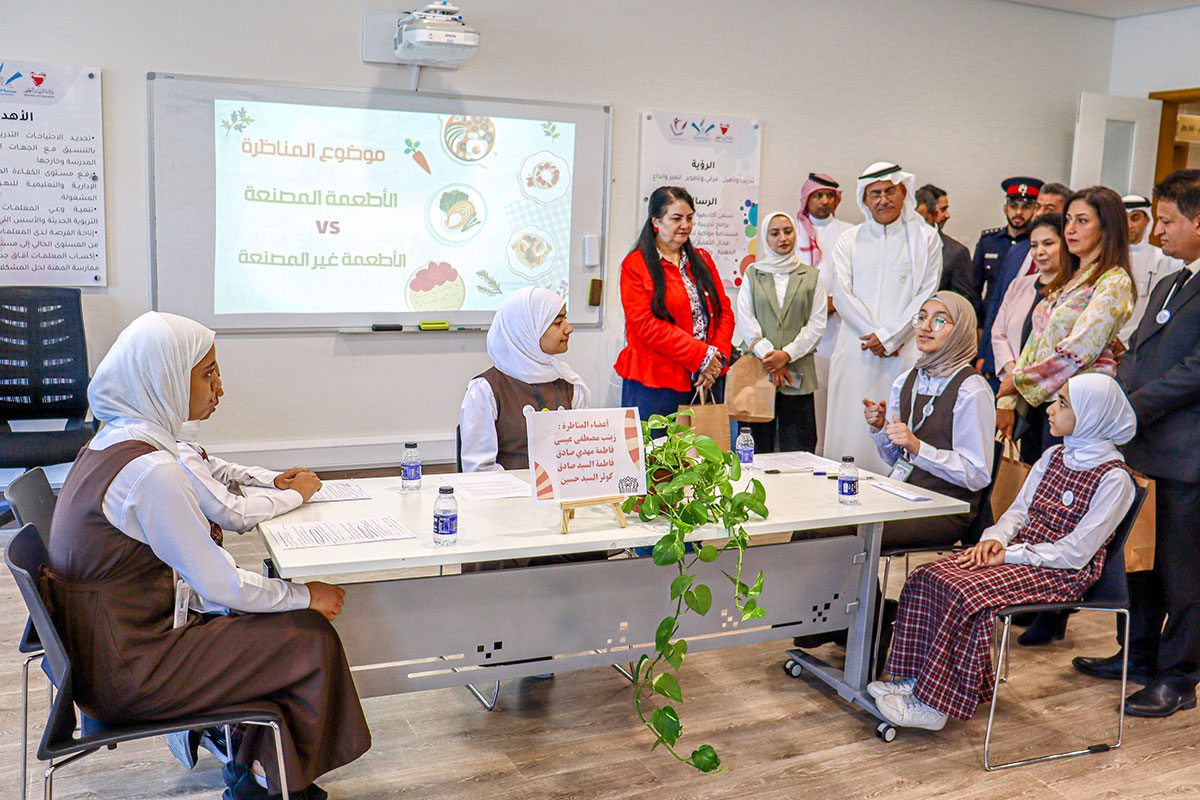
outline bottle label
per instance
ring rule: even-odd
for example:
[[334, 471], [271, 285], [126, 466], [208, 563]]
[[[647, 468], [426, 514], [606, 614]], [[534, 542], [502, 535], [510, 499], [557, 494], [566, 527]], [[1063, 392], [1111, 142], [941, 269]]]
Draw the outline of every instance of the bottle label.
[[853, 496], [858, 494], [858, 487], [859, 481], [857, 477], [838, 477], [838, 494], [844, 496]]
[[752, 464], [755, 450], [751, 447], [741, 447], [735, 449], [741, 464]]
[[457, 514], [435, 514], [434, 519], [434, 535], [438, 537], [453, 536], [457, 536]]
[[422, 466], [420, 462], [415, 463], [402, 463], [401, 468], [401, 473], [402, 481], [417, 481], [421, 479], [422, 475]]

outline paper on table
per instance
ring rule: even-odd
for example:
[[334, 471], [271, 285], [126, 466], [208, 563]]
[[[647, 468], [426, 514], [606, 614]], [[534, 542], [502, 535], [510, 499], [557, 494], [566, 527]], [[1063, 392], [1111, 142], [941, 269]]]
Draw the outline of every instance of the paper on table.
[[928, 501], [932, 499], [916, 493], [898, 484], [880, 482], [876, 482], [871, 484], [876, 488], [892, 494], [912, 502]]
[[481, 473], [447, 475], [442, 477], [443, 482], [454, 487], [456, 492], [470, 500], [481, 500], [528, 497], [531, 491], [528, 483], [506, 472], [487, 472]]
[[823, 470], [836, 470], [839, 466], [837, 462], [803, 451], [779, 453], [755, 453], [754, 460], [754, 467], [761, 470], [772, 469], [777, 469], [783, 472], [793, 472], [806, 469]]
[[[346, 480], [344, 481], [326, 481], [322, 483], [321, 489], [312, 496], [308, 502], [313, 503], [365, 499], [370, 499], [370, 495], [354, 480]], [[243, 493], [247, 496], [265, 495], [279, 490], [271, 487], [243, 486]]]
[[281, 549], [291, 549], [415, 538], [415, 534], [390, 515], [378, 518], [302, 523], [271, 523], [261, 525], [263, 529]]

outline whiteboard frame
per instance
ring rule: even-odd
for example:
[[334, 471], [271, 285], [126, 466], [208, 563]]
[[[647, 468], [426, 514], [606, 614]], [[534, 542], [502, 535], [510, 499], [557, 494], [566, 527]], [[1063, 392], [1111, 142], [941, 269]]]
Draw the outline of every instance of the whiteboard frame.
[[[568, 319], [574, 327], [603, 328], [604, 305], [591, 306], [587, 304], [591, 279], [604, 279], [607, 273], [612, 134], [612, 106], [608, 103], [584, 103], [535, 98], [380, 88], [349, 87], [156, 72], [147, 72], [148, 213], [151, 303], [155, 310], [187, 315], [218, 331], [233, 333], [368, 332], [373, 324], [403, 324], [406, 332], [416, 329], [417, 312], [349, 312], [278, 314], [214, 314], [212, 301], [214, 260], [212, 226], [206, 228], [209, 247], [198, 257], [202, 264], [194, 271], [207, 276], [198, 289], [184, 282], [184, 289], [165, 289], [161, 262], [168, 256], [159, 254], [159, 238], [166, 224], [159, 210], [162, 171], [157, 166], [155, 132], [155, 87], [171, 80], [228, 87], [221, 99], [288, 102], [335, 107], [405, 110], [396, 106], [401, 97], [469, 104], [503, 104], [582, 112], [597, 112], [603, 115], [603, 158], [600, 175], [599, 230], [582, 227], [591, 222], [577, 223], [573, 210]], [[451, 313], [451, 332], [459, 325], [475, 330], [489, 326], [495, 311], [460, 311]], [[583, 266], [582, 236], [597, 233], [601, 244], [600, 266]], [[266, 99], [255, 93], [264, 89], [328, 94], [327, 98]], [[589, 153], [576, 141], [576, 164]], [[516, 107], [512, 116], [529, 119], [537, 117]], [[393, 98], [393, 103], [371, 102], [377, 98]], [[166, 270], [165, 275], [175, 277], [177, 273]], [[360, 102], [348, 105], [348, 97]]]

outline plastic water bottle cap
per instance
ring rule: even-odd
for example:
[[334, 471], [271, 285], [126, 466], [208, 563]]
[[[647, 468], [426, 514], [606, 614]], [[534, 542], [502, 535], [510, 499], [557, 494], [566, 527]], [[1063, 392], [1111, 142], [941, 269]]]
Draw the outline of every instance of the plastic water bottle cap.
[[451, 486], [444, 486], [439, 487], [439, 494], [453, 494], [455, 489]]

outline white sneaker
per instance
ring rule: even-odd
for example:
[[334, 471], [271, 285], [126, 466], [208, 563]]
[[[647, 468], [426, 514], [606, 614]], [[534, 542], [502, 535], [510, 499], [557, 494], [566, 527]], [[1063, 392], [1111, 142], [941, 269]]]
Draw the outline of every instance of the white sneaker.
[[896, 726], [921, 728], [935, 731], [943, 729], [948, 717], [921, 702], [911, 695], [890, 694], [877, 699], [876, 705], [881, 715]]
[[874, 698], [879, 699], [885, 696], [893, 694], [905, 696], [911, 696], [916, 683], [916, 678], [906, 678], [898, 680], [886, 682], [882, 681], [873, 681], [869, 683], [866, 688], [868, 693]]

